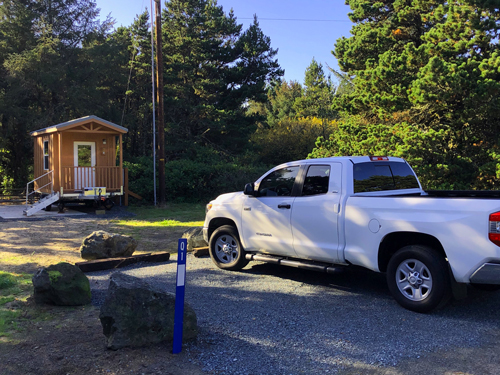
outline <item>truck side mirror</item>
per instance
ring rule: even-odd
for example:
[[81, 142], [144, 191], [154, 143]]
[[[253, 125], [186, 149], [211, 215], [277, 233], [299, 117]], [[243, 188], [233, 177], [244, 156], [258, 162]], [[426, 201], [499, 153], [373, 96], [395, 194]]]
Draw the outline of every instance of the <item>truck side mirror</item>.
[[244, 194], [246, 195], [255, 196], [254, 185], [253, 183], [247, 183], [245, 186], [244, 190]]

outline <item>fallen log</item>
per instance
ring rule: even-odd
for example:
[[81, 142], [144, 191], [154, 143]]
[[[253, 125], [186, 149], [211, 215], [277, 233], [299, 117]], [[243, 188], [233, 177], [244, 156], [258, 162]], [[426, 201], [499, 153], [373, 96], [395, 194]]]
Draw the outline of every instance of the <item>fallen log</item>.
[[105, 259], [101, 259], [75, 263], [76, 266], [80, 268], [84, 272], [90, 272], [110, 269], [117, 268], [121, 268], [133, 264], [140, 262], [164, 262], [168, 261], [170, 257], [170, 253], [166, 252], [151, 254], [152, 253], [136, 255], [129, 257], [111, 258]]

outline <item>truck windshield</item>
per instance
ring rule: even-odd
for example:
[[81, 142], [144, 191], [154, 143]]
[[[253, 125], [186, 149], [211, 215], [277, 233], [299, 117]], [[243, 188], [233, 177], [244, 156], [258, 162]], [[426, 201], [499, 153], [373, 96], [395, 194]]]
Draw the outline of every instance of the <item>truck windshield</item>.
[[393, 190], [404, 189], [419, 188], [418, 182], [410, 167], [406, 163], [385, 161], [386, 162], [371, 162], [359, 163], [354, 165], [354, 193], [363, 192]]

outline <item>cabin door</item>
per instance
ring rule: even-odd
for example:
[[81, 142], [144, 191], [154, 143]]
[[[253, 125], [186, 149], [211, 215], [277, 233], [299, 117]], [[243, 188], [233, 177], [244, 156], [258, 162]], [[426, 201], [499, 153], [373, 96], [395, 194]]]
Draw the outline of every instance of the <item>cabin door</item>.
[[95, 176], [96, 154], [96, 149], [95, 142], [74, 142], [74, 173], [75, 189], [82, 189], [86, 187], [95, 187]]

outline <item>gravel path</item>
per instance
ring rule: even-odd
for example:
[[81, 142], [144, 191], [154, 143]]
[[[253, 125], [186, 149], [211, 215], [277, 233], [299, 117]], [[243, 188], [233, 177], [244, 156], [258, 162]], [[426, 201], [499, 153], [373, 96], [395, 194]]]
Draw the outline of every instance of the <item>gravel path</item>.
[[[201, 365], [204, 371], [215, 374], [286, 374], [373, 373], [370, 369], [380, 371], [400, 366], [439, 351], [453, 363], [451, 353], [479, 348], [490, 343], [493, 335], [499, 333], [498, 316], [500, 309], [500, 292], [494, 293], [471, 291], [468, 297], [432, 314], [423, 315], [404, 310], [392, 298], [387, 289], [384, 275], [354, 268], [350, 268], [331, 275], [254, 262], [240, 272], [223, 271], [216, 268], [209, 258], [196, 258], [189, 255], [187, 261], [186, 299], [196, 311], [200, 330], [197, 342], [186, 347], [190, 360]], [[160, 285], [170, 292], [175, 292], [176, 264], [174, 260], [162, 265], [137, 265], [119, 271]], [[117, 270], [89, 273], [93, 295], [93, 303], [98, 305], [102, 302], [110, 274]], [[354, 368], [367, 370], [350, 372]]]

